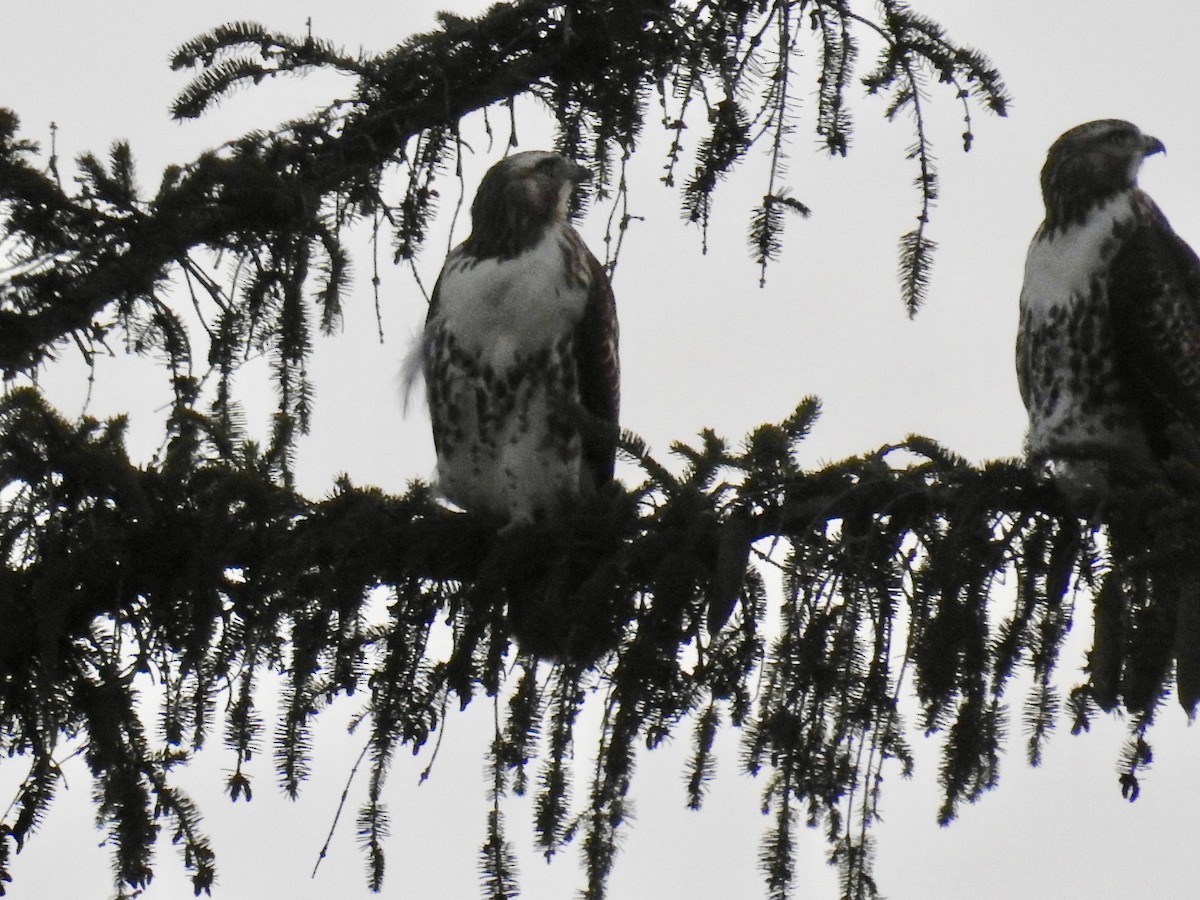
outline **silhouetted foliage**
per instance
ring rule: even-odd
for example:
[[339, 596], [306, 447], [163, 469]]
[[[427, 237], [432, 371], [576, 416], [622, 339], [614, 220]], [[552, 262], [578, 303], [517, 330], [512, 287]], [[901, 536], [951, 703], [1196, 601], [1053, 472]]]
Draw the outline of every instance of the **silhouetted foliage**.
[[[199, 116], [235, 89], [281, 73], [330, 68], [358, 79], [351, 98], [168, 169], [152, 198], [138, 194], [130, 147], [80, 159], [76, 190], [40, 168], [12, 113], [0, 110], [0, 208], [7, 268], [0, 286], [0, 367], [9, 385], [0, 407], [0, 749], [30, 769], [0, 828], [0, 894], [18, 851], [49, 809], [60, 777], [56, 753], [78, 741], [95, 778], [97, 819], [111, 837], [120, 891], [147, 883], [150, 851], [165, 825], [201, 893], [213, 885], [215, 863], [196, 809], [171, 778], [217, 727], [234, 762], [226, 787], [232, 799], [252, 796], [246, 763], [270, 744], [283, 790], [295, 796], [308, 774], [311, 723], [336, 695], [363, 696], [369, 780], [356, 823], [373, 888], [383, 883], [389, 765], [397, 749], [418, 750], [442, 727], [451, 705], [494, 696], [502, 709], [490, 749], [487, 836], [478, 857], [487, 897], [515, 897], [519, 878], [502, 811], [506, 795], [533, 792], [537, 840], [547, 856], [577, 840], [586, 870], [586, 897], [601, 898], [627, 818], [638, 749], [692, 729], [685, 801], [699, 809], [714, 773], [713, 741], [724, 726], [742, 730], [745, 769], [764, 776], [763, 806], [773, 815], [760, 855], [770, 897], [790, 896], [799, 823], [824, 827], [846, 898], [876, 897], [870, 833], [887, 764], [913, 766], [899, 700], [911, 684], [925, 731], [943, 733], [943, 821], [996, 783], [1014, 676], [1031, 679], [1020, 717], [1034, 763], [1061, 707], [1054, 668], [1080, 598], [1097, 600], [1090, 680], [1067, 700], [1078, 730], [1099, 710], [1126, 709], [1134, 718], [1122, 786], [1132, 796], [1151, 753], [1143, 737], [1175, 671], [1189, 713], [1200, 696], [1196, 592], [1176, 591], [1195, 552], [1197, 454], [1186, 447], [1163, 481], [1112, 497], [1112, 532], [1066, 508], [1051, 483], [1016, 460], [973, 466], [919, 436], [811, 471], [798, 466], [796, 450], [818, 415], [810, 398], [785, 422], [760, 426], [737, 449], [711, 431], [672, 448], [674, 468], [652, 458], [633, 434], [621, 440], [645, 481], [598, 497], [558, 521], [505, 530], [440, 506], [422, 484], [397, 498], [341, 480], [320, 500], [299, 495], [291, 479], [296, 437], [307, 428], [314, 400], [306, 366], [315, 340], [343, 318], [351, 263], [341, 235], [357, 220], [388, 224], [399, 260], [421, 251], [463, 117], [532, 94], [556, 114], [560, 148], [593, 167], [596, 195], [622, 202], [625, 166], [652, 112], [667, 125], [667, 182], [680, 178], [684, 218], [706, 226], [722, 181], [756, 144], [766, 146], [770, 180], [750, 224], [750, 250], [764, 266], [781, 251], [784, 211], [808, 212], [789, 192], [786, 154], [799, 120], [798, 46], [809, 40], [820, 70], [812, 128], [831, 155], [850, 152], [855, 65], [863, 35], [881, 48], [864, 90], [887, 97], [886, 116], [911, 115], [920, 221], [901, 241], [902, 298], [915, 311], [928, 283], [936, 176], [924, 118], [936, 82], [962, 104], [967, 149], [975, 105], [1003, 115], [1008, 98], [990, 63], [896, 0], [868, 15], [846, 0], [562, 3], [516, 0], [470, 20], [443, 14], [440, 28], [377, 56], [349, 56], [322, 40], [281, 35], [253, 23], [228, 23], [179, 47], [171, 66], [194, 72], [173, 109], [177, 117]], [[162, 360], [173, 394], [160, 453], [147, 462], [128, 458], [125, 419], [66, 421], [27, 378], [73, 344], [87, 357], [115, 345]], [[278, 400], [268, 441], [250, 440], [237, 403], [239, 365], [252, 353], [268, 356]], [[256, 687], [272, 677], [285, 685], [277, 716], [259, 709]], [[581, 734], [578, 715], [589, 695], [604, 704], [599, 734]], [[580, 784], [572, 751], [595, 743], [595, 770]], [[156, 731], [142, 697], [150, 673], [161, 695]], [[769, 598], [763, 572], [782, 571], [783, 596]]]

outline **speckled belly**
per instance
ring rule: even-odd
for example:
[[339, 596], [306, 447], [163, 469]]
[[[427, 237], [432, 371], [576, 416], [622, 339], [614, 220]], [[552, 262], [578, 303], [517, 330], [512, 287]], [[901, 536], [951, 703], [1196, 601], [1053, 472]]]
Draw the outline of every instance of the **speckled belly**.
[[1029, 420], [1029, 451], [1035, 459], [1097, 458], [1115, 460], [1144, 461], [1151, 457], [1140, 418], [1130, 401], [1116, 369], [1112, 330], [1101, 290], [1094, 290], [1089, 298], [1074, 297], [1070, 302], [1039, 308], [1036, 313], [1023, 309], [1018, 364], [1022, 369]]

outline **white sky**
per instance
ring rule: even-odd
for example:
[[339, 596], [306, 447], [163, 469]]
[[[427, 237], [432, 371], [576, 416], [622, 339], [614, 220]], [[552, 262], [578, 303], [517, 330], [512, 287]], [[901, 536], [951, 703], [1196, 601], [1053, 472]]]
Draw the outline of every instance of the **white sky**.
[[[848, 160], [827, 161], [816, 152], [805, 112], [793, 150], [790, 187], [815, 215], [789, 222], [785, 254], [761, 291], [744, 241], [750, 206], [765, 190], [759, 166], [733, 177], [719, 194], [708, 256], [699, 255], [699, 234], [680, 222], [678, 197], [654, 182], [667, 142], [651, 130], [643, 140], [632, 211], [646, 218], [629, 233], [615, 284], [622, 321], [623, 422], [660, 451], [708, 425], [734, 441], [760, 422], [781, 420], [806, 393], [820, 395], [826, 411], [808, 445], [810, 464], [858, 453], [918, 431], [975, 460], [1018, 455], [1025, 423], [1013, 369], [1013, 339], [1025, 248], [1041, 214], [1037, 178], [1048, 144], [1067, 127], [1096, 117], [1126, 117], [1164, 141], [1170, 154], [1147, 161], [1141, 179], [1181, 234], [1200, 243], [1200, 129], [1194, 114], [1200, 91], [1191, 75], [1200, 8], [1184, 0], [1153, 3], [1153, 13], [1107, 0], [912, 1], [960, 41], [982, 49], [1001, 70], [1015, 99], [1007, 121], [975, 112], [976, 148], [961, 154], [959, 108], [949, 93], [935, 92], [929, 116], [939, 151], [943, 189], [930, 234], [940, 244], [927, 306], [914, 322], [905, 318], [896, 281], [896, 241], [917, 211], [906, 123], [882, 124], [879, 100], [856, 100], [857, 137]], [[1156, 758], [1136, 805], [1121, 800], [1115, 770], [1124, 729], [1106, 722], [1085, 737], [1055, 736], [1038, 771], [1024, 765], [1018, 708], [1000, 786], [946, 830], [937, 827], [936, 743], [915, 738], [919, 772], [909, 783], [887, 770], [876, 875], [892, 898], [1169, 897], [1189, 894], [1198, 789], [1195, 737], [1173, 705], [1152, 734]], [[169, 52], [192, 35], [236, 18], [299, 34], [311, 14], [316, 35], [378, 51], [432, 25], [432, 9], [478, 12], [480, 0], [396, 3], [314, 0], [301, 8], [279, 0], [32, 4], [7, 1], [0, 30], [0, 103], [21, 115], [24, 136], [48, 145], [50, 120], [58, 122], [61, 160], [87, 150], [103, 156], [114, 139], [130, 139], [146, 193], [152, 192], [162, 166], [350, 90], [331, 79], [286, 80], [235, 96], [198, 123], [170, 123], [167, 106], [186, 80], [165, 65]], [[301, 486], [322, 494], [337, 471], [396, 493], [433, 470], [427, 420], [399, 414], [397, 371], [409, 339], [423, 320], [424, 300], [407, 274], [383, 262], [384, 345], [376, 340], [368, 257], [361, 255], [344, 335], [322, 343], [312, 369], [318, 401], [314, 432], [302, 443]], [[317, 879], [308, 879], [360, 741], [331, 726], [319, 732], [312, 782], [295, 805], [278, 796], [268, 752], [257, 760], [254, 802], [232, 806], [220, 791], [229, 754], [210, 750], [185, 778], [218, 851], [220, 899], [368, 897], [352, 828], [361, 779]], [[736, 734], [725, 736], [718, 778], [702, 813], [686, 811], [682, 772], [690, 736], [681, 732], [674, 748], [643, 755], [634, 784], [637, 820], [627, 832], [609, 895], [617, 899], [763, 897], [756, 850], [769, 821], [758, 814], [761, 786], [739, 771]], [[491, 708], [481, 702], [452, 720], [430, 783], [414, 787], [427, 759], [398, 758], [388, 787], [393, 827], [384, 897], [477, 897], [476, 855], [484, 830], [483, 753], [490, 729]], [[93, 827], [86, 770], [76, 764], [47, 822], [15, 862], [14, 900], [110, 896], [108, 858]], [[135, 365], [104, 360], [90, 413], [106, 415], [153, 402]], [[583, 883], [573, 846], [550, 867], [522, 853], [523, 897], [564, 898]], [[798, 868], [803, 897], [834, 897], [822, 835], [805, 834]], [[150, 900], [191, 896], [181, 866], [164, 840]], [[46, 374], [68, 413], [77, 412], [84, 393], [77, 368]], [[529, 806], [515, 801], [506, 810], [511, 840], [529, 847]], [[545, 141], [544, 124], [535, 114], [520, 124], [524, 149]], [[603, 214], [597, 208], [581, 227], [596, 252], [602, 252]], [[448, 238], [443, 230], [420, 266], [430, 285]], [[20, 759], [0, 763], [0, 806], [22, 768]], [[1083, 644], [1061, 662], [1063, 691], [1075, 683]], [[481, 156], [467, 177], [469, 191], [498, 152], [474, 143]], [[150, 423], [133, 437], [136, 449], [151, 451], [158, 432]], [[588, 771], [582, 759], [575, 790], [584, 793]], [[273, 395], [265, 384], [259, 401], [265, 413]]]

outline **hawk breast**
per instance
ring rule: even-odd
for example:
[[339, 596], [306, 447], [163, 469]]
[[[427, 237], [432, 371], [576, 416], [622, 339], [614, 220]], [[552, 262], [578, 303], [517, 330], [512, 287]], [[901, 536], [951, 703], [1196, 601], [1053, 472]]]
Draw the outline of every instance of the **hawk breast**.
[[577, 333], [587, 305], [590, 285], [587, 270], [572, 264], [572, 245], [559, 229], [549, 229], [544, 239], [530, 251], [510, 259], [478, 259], [456, 250], [448, 260], [435, 291], [436, 308], [426, 329], [424, 352], [426, 383], [437, 451], [439, 487], [448, 499], [465, 508], [514, 521], [529, 521], [557, 507], [581, 491], [582, 443], [572, 409], [580, 403]]
[[1093, 211], [1082, 224], [1037, 233], [1029, 250], [1021, 299], [1017, 354], [1019, 383], [1030, 421], [1029, 442], [1032, 457], [1044, 460], [1060, 457], [1141, 458], [1149, 456], [1143, 427], [1118, 369], [1109, 295], [1109, 266], [1138, 220], [1131, 192], [1123, 192]]

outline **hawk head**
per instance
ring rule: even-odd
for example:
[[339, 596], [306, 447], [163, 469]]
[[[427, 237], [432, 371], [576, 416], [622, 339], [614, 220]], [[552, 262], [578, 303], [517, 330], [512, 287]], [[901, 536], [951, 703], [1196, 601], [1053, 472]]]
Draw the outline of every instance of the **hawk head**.
[[587, 169], [557, 154], [545, 151], [525, 151], [505, 158], [491, 167], [482, 180], [472, 205], [472, 233], [462, 246], [465, 252], [478, 258], [513, 258], [537, 245], [548, 227], [567, 222], [572, 194], [577, 186], [592, 176]]
[[1135, 187], [1138, 169], [1146, 156], [1165, 151], [1164, 145], [1156, 138], [1143, 134], [1134, 124], [1118, 119], [1104, 119], [1078, 125], [1061, 135], [1051, 147], [1041, 174], [1041, 185], [1046, 208], [1046, 229], [1064, 228], [1083, 222], [1090, 211], [1116, 194]]

